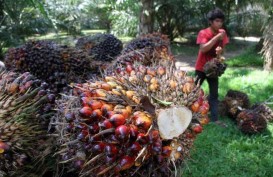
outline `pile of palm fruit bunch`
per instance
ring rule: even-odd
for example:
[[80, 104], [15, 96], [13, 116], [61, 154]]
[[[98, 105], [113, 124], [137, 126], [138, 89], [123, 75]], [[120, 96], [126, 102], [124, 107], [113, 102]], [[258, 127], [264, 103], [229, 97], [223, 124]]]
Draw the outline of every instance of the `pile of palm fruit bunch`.
[[[4, 71], [0, 73], [0, 176], [12, 176], [17, 177], [26, 175], [27, 176], [32, 176], [29, 174], [35, 174], [36, 170], [40, 172], [45, 171], [47, 167], [41, 162], [45, 162], [45, 158], [49, 155], [52, 145], [49, 138], [46, 136], [48, 129], [50, 118], [54, 113], [53, 109], [55, 102], [55, 95], [51, 94], [46, 83], [43, 83], [28, 72], [22, 74]], [[42, 172], [36, 175], [38, 176], [42, 176]]]
[[59, 45], [53, 42], [49, 41], [30, 41], [25, 44], [19, 47], [9, 49], [5, 57], [5, 63], [8, 70], [10, 70], [21, 73], [25, 72], [29, 72], [41, 80], [46, 81], [49, 85], [51, 90], [55, 92], [67, 91], [67, 85], [73, 82], [82, 82], [86, 80], [90, 74], [98, 73], [98, 66], [100, 66], [100, 63], [92, 60], [92, 58], [80, 50], [71, 47]]
[[64, 171], [76, 172], [80, 177], [89, 176], [91, 177], [96, 176], [160, 176], [165, 177], [172, 176], [176, 171], [176, 166], [180, 165], [188, 156], [194, 140], [197, 134], [201, 133], [203, 129], [203, 125], [208, 123], [208, 117], [207, 115], [209, 108], [208, 102], [201, 88], [196, 86], [192, 77], [188, 76], [186, 72], [177, 70], [173, 67], [156, 65], [152, 66], [146, 66], [138, 64], [129, 69], [126, 66], [126, 72], [103, 76], [99, 81], [99, 79], [79, 84], [73, 84], [73, 94], [69, 95], [62, 95], [61, 99], [57, 100], [58, 110], [52, 121], [56, 131], [55, 132], [59, 146], [59, 151], [55, 154], [59, 155], [60, 164], [64, 164]]
[[111, 34], [103, 34], [99, 33], [94, 35], [85, 37], [79, 38], [76, 43], [76, 47], [85, 51], [96, 60], [103, 61], [111, 61], [117, 57], [115, 56], [118, 56], [122, 50], [123, 46], [122, 42], [113, 35]]
[[127, 65], [127, 64], [140, 63], [146, 66], [153, 65], [151, 64], [156, 63], [159, 61], [164, 61], [168, 63], [174, 61], [174, 57], [171, 53], [170, 48], [170, 42], [166, 35], [163, 35], [159, 33], [153, 33], [151, 34], [143, 35], [129, 42], [124, 48], [121, 55], [117, 57], [113, 64], [114, 68], [118, 68]]
[[225, 112], [227, 116], [231, 117], [232, 119], [236, 121], [238, 128], [244, 133], [248, 134], [252, 134], [259, 133], [265, 130], [267, 126], [267, 122], [272, 121], [273, 119], [273, 112], [266, 104], [262, 103], [258, 103], [251, 106], [249, 99], [246, 93], [244, 93], [240, 91], [233, 90], [229, 90], [226, 95], [224, 99], [221, 103], [222, 107], [224, 107], [227, 109], [223, 110], [222, 108], [222, 112]]

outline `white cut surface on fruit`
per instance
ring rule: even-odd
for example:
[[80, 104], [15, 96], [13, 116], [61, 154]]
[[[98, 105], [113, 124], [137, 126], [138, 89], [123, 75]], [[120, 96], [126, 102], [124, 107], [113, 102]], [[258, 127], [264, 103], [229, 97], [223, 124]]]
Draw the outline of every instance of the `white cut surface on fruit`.
[[192, 112], [186, 107], [171, 107], [173, 108], [165, 109], [160, 111], [157, 119], [157, 123], [159, 128], [160, 136], [164, 139], [174, 139], [172, 138], [177, 137], [180, 135], [186, 130], [190, 123], [192, 119]]

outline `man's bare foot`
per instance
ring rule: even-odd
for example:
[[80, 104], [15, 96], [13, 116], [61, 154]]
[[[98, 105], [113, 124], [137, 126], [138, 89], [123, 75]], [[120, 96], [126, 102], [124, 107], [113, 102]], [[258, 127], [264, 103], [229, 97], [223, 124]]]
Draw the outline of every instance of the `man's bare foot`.
[[225, 128], [229, 127], [228, 126], [227, 124], [219, 120], [215, 121], [214, 123]]

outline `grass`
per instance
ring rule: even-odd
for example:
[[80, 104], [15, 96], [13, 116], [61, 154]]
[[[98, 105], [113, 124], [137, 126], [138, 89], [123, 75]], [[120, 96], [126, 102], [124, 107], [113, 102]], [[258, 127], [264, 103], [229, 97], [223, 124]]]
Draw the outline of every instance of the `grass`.
[[[267, 177], [272, 176], [273, 170], [273, 137], [273, 123], [269, 124], [266, 131], [261, 134], [250, 136], [242, 134], [238, 129], [233, 121], [226, 117], [221, 117], [220, 119], [228, 124], [228, 128], [223, 128], [213, 124], [209, 124], [204, 127], [204, 131], [197, 137], [194, 143], [194, 148], [191, 152], [191, 159], [187, 160], [183, 170], [183, 177], [198, 177], [202, 176], [209, 177], [224, 177], [228, 176], [237, 177]], [[256, 102], [263, 102], [273, 95], [273, 74], [271, 74], [261, 70], [260, 56], [251, 50], [248, 50], [244, 53], [229, 60], [229, 67], [219, 81], [219, 96], [221, 100], [229, 89], [239, 90], [247, 93], [252, 104]], [[208, 86], [206, 82], [202, 86], [207, 94], [208, 92]], [[250, 66], [253, 68], [241, 67], [236, 67], [239, 66]]]
[[263, 65], [263, 60], [260, 54], [257, 53], [254, 49], [254, 47], [250, 47], [245, 49], [245, 50], [246, 51], [239, 55], [227, 60], [226, 63], [231, 67], [262, 67]]

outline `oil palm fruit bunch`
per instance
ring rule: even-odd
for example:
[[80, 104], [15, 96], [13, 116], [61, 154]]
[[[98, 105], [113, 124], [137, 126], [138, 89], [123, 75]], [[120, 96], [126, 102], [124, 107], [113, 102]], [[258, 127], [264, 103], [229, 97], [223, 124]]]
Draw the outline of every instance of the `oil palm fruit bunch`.
[[222, 63], [223, 60], [219, 60], [218, 58], [213, 58], [213, 59], [207, 62], [206, 63], [204, 66], [204, 73], [205, 73], [207, 77], [212, 78], [216, 78], [221, 76], [225, 71], [227, 67], [227, 63], [226, 65], [223, 61]]
[[89, 74], [98, 72], [98, 67], [99, 63], [92, 60], [88, 55], [81, 51], [70, 47], [58, 45], [56, 43], [49, 41], [30, 41], [25, 44], [17, 48], [13, 48], [9, 49], [5, 58], [6, 67], [10, 70], [14, 70], [21, 73], [25, 72], [29, 72], [38, 78], [48, 83], [52, 91], [58, 92], [63, 91], [63, 88], [67, 89], [67, 85], [72, 82], [78, 82], [86, 80]]
[[267, 126], [267, 122], [265, 118], [265, 117], [258, 113], [253, 110], [246, 109], [246, 110], [241, 111], [238, 115], [236, 119], [237, 123], [237, 124], [239, 128], [243, 133], [250, 134], [254, 134], [259, 133], [265, 130]]
[[39, 80], [35, 79], [35, 77], [28, 72], [21, 74], [13, 72], [7, 72], [5, 71], [0, 73], [0, 173], [3, 176], [22, 176], [39, 169], [39, 167], [43, 167], [43, 172], [46, 168], [42, 162], [44, 161], [44, 157], [48, 155], [50, 147], [46, 135], [50, 118], [53, 114], [53, 108], [56, 97], [47, 90], [47, 84], [43, 83]]
[[104, 34], [98, 33], [98, 34], [91, 36], [90, 36], [79, 38], [76, 44], [76, 47], [84, 50], [96, 60], [103, 61], [112, 61], [115, 57], [119, 55], [123, 47], [122, 42], [113, 35], [111, 34]]
[[167, 36], [160, 33], [149, 33], [151, 34], [147, 34], [139, 36], [138, 38], [134, 39], [127, 44], [122, 51], [122, 54], [125, 54], [135, 50], [143, 49], [144, 48], [148, 48], [152, 49], [161, 50], [161, 48], [165, 48], [169, 49], [170, 43], [170, 42]]
[[69, 170], [78, 172], [80, 176], [172, 176], [176, 165], [180, 164], [188, 155], [196, 135], [202, 132], [202, 125], [208, 123], [207, 114], [209, 107], [203, 91], [194, 85], [194, 79], [188, 76], [186, 72], [175, 69], [171, 67], [154, 66], [148, 67], [141, 65], [137, 66], [135, 64], [132, 70], [126, 70], [126, 72], [108, 76], [104, 76], [102, 80], [91, 81], [80, 84], [74, 84], [73, 95], [63, 95], [61, 99], [57, 100], [58, 112], [54, 118], [53, 124], [56, 126], [57, 141], [60, 148], [56, 155], [59, 155], [61, 163]]
[[271, 108], [269, 107], [264, 103], [258, 103], [254, 104], [251, 108], [253, 111], [263, 116], [264, 116], [264, 117], [268, 122], [272, 122], [273, 120], [273, 112]]
[[227, 109], [227, 115], [232, 118], [235, 119], [242, 109], [246, 109], [250, 108], [250, 102], [248, 97], [247, 94], [240, 91], [233, 90], [229, 90], [226, 95], [224, 99], [225, 104]]

